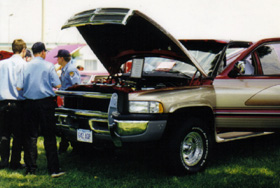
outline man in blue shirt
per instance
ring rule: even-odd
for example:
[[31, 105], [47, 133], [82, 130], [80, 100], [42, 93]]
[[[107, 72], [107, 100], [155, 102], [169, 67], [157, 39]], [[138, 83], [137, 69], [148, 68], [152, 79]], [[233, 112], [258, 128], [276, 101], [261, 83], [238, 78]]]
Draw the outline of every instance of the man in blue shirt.
[[[62, 69], [60, 80], [61, 78], [62, 87], [59, 89], [61, 90], [65, 90], [69, 87], [78, 84], [80, 84], [80, 75], [77, 69], [71, 61], [71, 56], [68, 50], [62, 49], [61, 49], [55, 57], [56, 59], [57, 57], [58, 64], [62, 67], [61, 71]], [[65, 153], [69, 145], [67, 139], [62, 136], [61, 139], [61, 141], [59, 147], [59, 153]]]
[[44, 43], [38, 42], [32, 46], [32, 50], [34, 57], [30, 62], [24, 65], [22, 73], [19, 77], [17, 84], [17, 90], [23, 90], [23, 95], [26, 99], [24, 107], [26, 146], [24, 149], [25, 155], [25, 161], [27, 169], [25, 174], [35, 174], [37, 167], [36, 161], [37, 157], [37, 139], [39, 135], [39, 126], [44, 139], [44, 144], [46, 152], [48, 170], [52, 177], [58, 177], [66, 173], [61, 171], [60, 170], [56, 144], [55, 125], [55, 119], [54, 115], [56, 106], [55, 95], [53, 88], [61, 88], [61, 83], [53, 65], [53, 64], [44, 60], [47, 52]]
[[23, 168], [24, 167], [21, 163], [20, 165], [22, 146], [23, 148], [22, 117], [22, 109], [24, 98], [21, 92], [18, 92], [16, 88], [16, 81], [19, 74], [24, 64], [27, 63], [23, 59], [26, 53], [26, 43], [21, 39], [15, 39], [12, 44], [12, 48], [14, 55], [8, 59], [0, 61], [0, 73], [1, 77], [0, 82], [0, 135], [1, 133], [0, 142], [0, 151], [1, 159], [0, 168], [4, 168], [8, 167], [9, 163], [10, 153], [10, 138], [13, 133], [13, 142], [11, 160], [10, 164], [10, 168], [15, 169]]
[[62, 86], [61, 86], [60, 90], [65, 90], [69, 87], [78, 84], [80, 84], [80, 75], [76, 67], [75, 66], [71, 61], [71, 56], [68, 50], [61, 49], [60, 51], [59, 49], [57, 56], [54, 56], [57, 58], [58, 64], [62, 67], [61, 78], [61, 82]]

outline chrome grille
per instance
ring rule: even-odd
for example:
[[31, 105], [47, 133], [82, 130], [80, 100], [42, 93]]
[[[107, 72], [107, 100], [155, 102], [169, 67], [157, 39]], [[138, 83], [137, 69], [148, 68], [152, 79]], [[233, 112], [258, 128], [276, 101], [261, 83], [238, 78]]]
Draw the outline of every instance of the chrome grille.
[[68, 125], [68, 122], [74, 122], [68, 119], [76, 119], [75, 123], [76, 122], [80, 122], [75, 127], [81, 128], [90, 129], [95, 132], [101, 134], [109, 134], [108, 127], [108, 109], [110, 101], [112, 94], [108, 93], [92, 92], [68, 91], [57, 91], [56, 94], [64, 97], [64, 106], [62, 107], [56, 108], [56, 115], [58, 119], [57, 125], [71, 128], [74, 126], [71, 124]]

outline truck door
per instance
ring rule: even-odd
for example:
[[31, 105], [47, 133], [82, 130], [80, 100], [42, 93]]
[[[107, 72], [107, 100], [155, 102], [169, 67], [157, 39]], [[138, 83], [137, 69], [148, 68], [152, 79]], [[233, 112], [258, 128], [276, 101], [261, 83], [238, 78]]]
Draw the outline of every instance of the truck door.
[[242, 130], [247, 129], [261, 129], [268, 130], [278, 128], [280, 128], [280, 51], [280, 42], [274, 42], [272, 43], [266, 43], [259, 46], [243, 60], [236, 63], [236, 68], [239, 68], [240, 71], [236, 77], [225, 79], [214, 79], [214, 86], [216, 94], [216, 107], [215, 111], [216, 119], [216, 128], [236, 129], [240, 128]]

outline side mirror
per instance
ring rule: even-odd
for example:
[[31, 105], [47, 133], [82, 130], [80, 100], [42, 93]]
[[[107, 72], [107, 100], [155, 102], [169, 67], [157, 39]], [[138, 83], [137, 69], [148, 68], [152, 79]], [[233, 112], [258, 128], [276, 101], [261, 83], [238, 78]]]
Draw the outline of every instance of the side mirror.
[[230, 71], [229, 76], [229, 77], [234, 78], [238, 76], [239, 75], [243, 75], [245, 72], [245, 61], [238, 61], [235, 65], [233, 69]]

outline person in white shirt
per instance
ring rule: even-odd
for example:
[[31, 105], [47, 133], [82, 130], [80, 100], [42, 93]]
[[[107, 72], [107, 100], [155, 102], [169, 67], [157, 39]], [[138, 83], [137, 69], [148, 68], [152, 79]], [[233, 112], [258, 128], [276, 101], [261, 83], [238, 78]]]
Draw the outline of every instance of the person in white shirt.
[[24, 98], [21, 91], [17, 91], [16, 86], [17, 79], [22, 69], [24, 64], [26, 63], [23, 59], [26, 53], [26, 43], [21, 39], [15, 39], [12, 44], [12, 48], [14, 55], [7, 59], [0, 61], [0, 73], [1, 77], [0, 82], [0, 141], [0, 155], [1, 157], [0, 168], [5, 168], [9, 167], [10, 149], [10, 139], [12, 134], [13, 136], [12, 153], [11, 157], [10, 168], [15, 169], [19, 169], [24, 168], [24, 165], [20, 163], [21, 159], [21, 153], [23, 146], [23, 125], [22, 121], [23, 117], [22, 112]]

